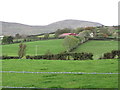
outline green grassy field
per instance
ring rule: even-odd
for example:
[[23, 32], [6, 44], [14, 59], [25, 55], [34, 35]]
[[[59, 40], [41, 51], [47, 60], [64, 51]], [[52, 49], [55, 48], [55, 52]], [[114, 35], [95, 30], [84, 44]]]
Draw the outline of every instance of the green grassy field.
[[[60, 53], [64, 51], [64, 48], [62, 44], [63, 43], [63, 39], [58, 39], [54, 40], [48, 40], [38, 41], [30, 42], [26, 42], [27, 47], [26, 54], [29, 55], [44, 54], [49, 50], [54, 54], [55, 53]], [[3, 45], [2, 48], [2, 54], [4, 55], [13, 56], [17, 56], [19, 44], [17, 42], [17, 44]]]
[[[50, 39], [51, 37], [55, 37], [55, 34], [49, 34]], [[44, 38], [44, 35], [39, 35], [41, 36], [37, 36], [37, 37]]]
[[84, 44], [80, 45], [74, 52], [89, 52], [93, 53], [94, 57], [94, 59], [97, 59], [105, 53], [107, 52], [111, 52], [113, 50], [118, 50], [118, 43], [119, 42], [115, 41], [110, 40], [112, 41], [107, 41], [95, 40], [91, 40], [93, 41], [89, 41]]
[[[50, 52], [54, 54], [63, 52], [64, 50], [65, 52], [65, 48], [63, 46], [63, 39], [57, 39], [55, 40], [46, 40], [40, 41], [28, 42], [26, 43], [27, 47], [27, 51], [26, 54], [29, 55], [36, 55], [45, 54], [49, 49], [50, 51]], [[93, 40], [91, 41], [89, 41], [81, 45], [74, 51], [72, 52], [89, 52], [93, 53], [94, 57], [92, 58], [97, 59], [105, 53], [107, 52], [111, 52], [113, 50], [117, 50], [118, 48], [118, 42], [116, 41], [111, 41], [113, 40], [109, 41]], [[11, 44], [9, 45], [5, 45], [1, 46], [3, 47], [3, 53], [2, 53], [3, 55], [14, 56], [16, 55], [17, 57], [18, 49], [19, 44]]]
[[[118, 86], [118, 75], [114, 74], [110, 75], [98, 74], [95, 75], [91, 74], [42, 74], [28, 73], [22, 74], [24, 73], [3, 73], [3, 74], [2, 80], [3, 86], [20, 87], [30, 87], [49, 88], [117, 88]], [[93, 60], [81, 61], [77, 61], [69, 60], [71, 61], [57, 60], [2, 60], [3, 70], [4, 71], [22, 71], [41, 72], [87, 72], [85, 73], [91, 72], [104, 73], [108, 73], [112, 72], [113, 73], [117, 73], [118, 71], [118, 60]]]

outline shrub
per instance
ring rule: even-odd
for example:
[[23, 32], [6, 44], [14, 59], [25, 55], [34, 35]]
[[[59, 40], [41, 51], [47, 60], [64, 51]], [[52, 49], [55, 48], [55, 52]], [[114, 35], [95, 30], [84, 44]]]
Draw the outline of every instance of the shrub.
[[73, 49], [78, 45], [79, 41], [79, 39], [73, 36], [66, 36], [64, 40], [63, 45], [67, 50], [67, 52], [73, 51], [71, 50]]
[[103, 57], [98, 58], [101, 59], [114, 59], [116, 55], [117, 57], [118, 55], [118, 59], [120, 59], [120, 50], [112, 50], [111, 52], [105, 53], [104, 53]]

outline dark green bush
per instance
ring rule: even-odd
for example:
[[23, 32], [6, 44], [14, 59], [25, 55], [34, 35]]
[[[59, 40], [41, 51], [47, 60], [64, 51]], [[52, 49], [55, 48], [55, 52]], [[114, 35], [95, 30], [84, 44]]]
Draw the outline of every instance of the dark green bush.
[[[87, 59], [92, 60], [93, 58], [92, 59], [93, 55], [92, 53], [84, 53], [86, 52], [78, 53], [64, 53], [66, 52], [58, 54], [44, 55], [31, 56], [27, 55], [26, 58], [27, 59], [41, 59], [54, 60], [69, 60], [70, 58], [68, 57], [72, 57], [74, 61], [75, 60], [89, 60]], [[2, 59], [19, 59], [19, 57], [13, 56], [2, 56]]]
[[100, 59], [115, 59], [115, 56], [118, 56], [118, 59], [120, 59], [120, 50], [112, 50], [112, 51], [108, 53], [104, 53], [103, 57], [98, 58]]
[[92, 59], [93, 55], [92, 53], [86, 53], [82, 52], [84, 53], [64, 53], [56, 54], [46, 55], [32, 56], [26, 56], [26, 59], [42, 59], [55, 60], [67, 60], [67, 57], [71, 57], [70, 56], [75, 60], [85, 60], [89, 59], [92, 60], [93, 58]]
[[3, 59], [19, 59], [19, 57], [17, 56], [1, 56], [0, 58]]

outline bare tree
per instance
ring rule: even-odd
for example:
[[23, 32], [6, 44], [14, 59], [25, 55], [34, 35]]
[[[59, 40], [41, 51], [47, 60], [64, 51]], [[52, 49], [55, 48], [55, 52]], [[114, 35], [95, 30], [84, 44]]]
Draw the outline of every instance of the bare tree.
[[19, 49], [18, 54], [19, 58], [21, 58], [25, 56], [26, 54], [26, 44], [21, 43], [19, 46]]

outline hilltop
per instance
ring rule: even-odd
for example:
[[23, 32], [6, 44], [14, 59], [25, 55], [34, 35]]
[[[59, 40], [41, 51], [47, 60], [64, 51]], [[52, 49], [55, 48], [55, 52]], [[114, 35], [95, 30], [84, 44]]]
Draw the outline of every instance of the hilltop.
[[1, 21], [0, 23], [2, 23], [2, 34], [5, 35], [12, 35], [12, 36], [18, 33], [22, 35], [34, 35], [43, 33], [47, 33], [54, 32], [58, 29], [69, 28], [86, 27], [91, 27], [102, 26], [102, 24], [96, 22], [92, 22], [88, 21], [79, 20], [67, 19], [69, 20], [64, 20], [52, 23], [47, 25], [41, 26], [36, 26], [28, 25], [17, 23], [9, 22], [5, 22]]

